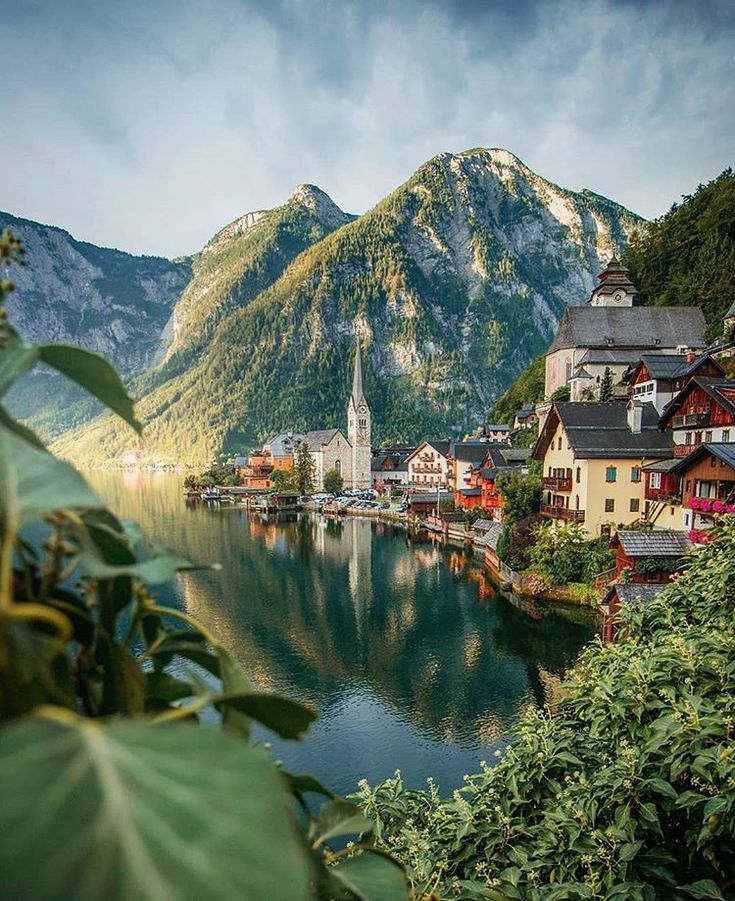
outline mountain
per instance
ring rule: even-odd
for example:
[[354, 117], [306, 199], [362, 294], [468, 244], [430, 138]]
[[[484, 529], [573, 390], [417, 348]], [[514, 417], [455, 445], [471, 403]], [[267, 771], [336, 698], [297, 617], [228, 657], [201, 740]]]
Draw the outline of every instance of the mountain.
[[[584, 303], [600, 269], [612, 254], [621, 252], [642, 220], [617, 204], [590, 191], [572, 192], [541, 178], [505, 149], [478, 150], [436, 156], [372, 210], [339, 226], [288, 262], [288, 253], [279, 257], [280, 238], [269, 245], [273, 267], [261, 263], [263, 247], [252, 257], [240, 244], [261, 222], [228, 225], [194, 264], [194, 278], [174, 310], [175, 336], [166, 360], [136, 384], [143, 396], [138, 411], [146, 424], [145, 446], [148, 457], [203, 462], [221, 449], [241, 449], [276, 430], [343, 426], [355, 332], [359, 334], [365, 353], [367, 391], [373, 410], [374, 440], [415, 440], [423, 436], [461, 432], [481, 420], [494, 400], [550, 341], [565, 304]], [[91, 460], [113, 459], [132, 443], [130, 433], [105, 416], [84, 430], [67, 435], [57, 446], [58, 452]], [[320, 191], [316, 196], [331, 210], [331, 202]]]
[[[680, 204], [674, 204], [669, 212], [637, 230], [623, 257], [624, 264], [629, 267], [631, 279], [639, 290], [637, 302], [643, 304], [701, 306], [708, 325], [707, 336], [710, 341], [722, 333], [724, 315], [735, 300], [735, 174], [729, 168], [705, 185], [700, 185], [694, 194], [684, 196]], [[514, 410], [526, 403], [544, 400], [544, 367], [542, 358], [534, 361], [508, 389], [489, 414], [500, 421], [511, 421]]]

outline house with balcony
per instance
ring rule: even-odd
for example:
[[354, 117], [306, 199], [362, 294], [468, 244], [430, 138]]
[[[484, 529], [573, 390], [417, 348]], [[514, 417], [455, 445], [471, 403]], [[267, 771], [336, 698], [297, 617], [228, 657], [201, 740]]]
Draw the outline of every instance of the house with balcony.
[[448, 486], [455, 494], [461, 489], [467, 487], [467, 480], [469, 472], [474, 468], [478, 468], [486, 456], [489, 446], [508, 446], [495, 442], [475, 439], [467, 441], [455, 441], [451, 442], [448, 455]]
[[455, 504], [462, 509], [483, 508], [491, 522], [502, 522], [503, 501], [496, 484], [498, 476], [504, 473], [527, 472], [527, 465], [531, 449], [509, 447], [501, 445], [490, 445], [480, 463], [469, 468], [464, 479], [466, 487], [459, 487], [455, 492]]
[[661, 415], [660, 428], [668, 430], [672, 434], [675, 446], [674, 451], [676, 456], [686, 456], [703, 443], [724, 443], [735, 442], [735, 382], [721, 378], [697, 377], [691, 379], [666, 407]]
[[406, 459], [408, 470], [408, 483], [417, 491], [435, 491], [440, 488], [445, 490], [448, 484], [450, 441], [445, 439], [438, 441], [423, 441]]
[[735, 443], [712, 442], [700, 444], [685, 456], [676, 458], [676, 464], [671, 473], [677, 478], [680, 501], [678, 508], [681, 518], [681, 527], [697, 540], [702, 536], [697, 534], [711, 529], [723, 514], [735, 513]]
[[643, 354], [624, 377], [624, 381], [628, 384], [630, 398], [652, 403], [661, 414], [666, 407], [693, 377], [724, 378], [724, 371], [720, 365], [708, 351], [698, 355], [693, 352], [685, 354]]
[[409, 471], [407, 459], [416, 448], [403, 446], [387, 447], [379, 451], [374, 451], [371, 462], [372, 487], [381, 489], [409, 486]]
[[535, 407], [532, 403], [515, 411], [513, 426], [513, 430], [526, 429], [534, 427], [539, 418], [536, 416]]
[[532, 454], [532, 459], [542, 462], [542, 493], [541, 515], [554, 522], [575, 522], [581, 524], [590, 537], [612, 533], [617, 528], [639, 521], [643, 515], [644, 485], [641, 468], [648, 463], [673, 456], [672, 436], [658, 429], [658, 412], [653, 405], [632, 401], [628, 404], [559, 402], [552, 405]]

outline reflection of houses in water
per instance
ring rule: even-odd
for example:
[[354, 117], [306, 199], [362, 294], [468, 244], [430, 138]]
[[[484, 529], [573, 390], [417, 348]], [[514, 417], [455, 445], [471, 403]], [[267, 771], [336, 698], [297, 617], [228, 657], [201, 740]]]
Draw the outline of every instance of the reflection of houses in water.
[[366, 613], [372, 605], [372, 545], [373, 537], [369, 524], [354, 518], [348, 518], [343, 534], [343, 538], [351, 547], [348, 569], [349, 588], [355, 614], [355, 621], [358, 639], [361, 643]]

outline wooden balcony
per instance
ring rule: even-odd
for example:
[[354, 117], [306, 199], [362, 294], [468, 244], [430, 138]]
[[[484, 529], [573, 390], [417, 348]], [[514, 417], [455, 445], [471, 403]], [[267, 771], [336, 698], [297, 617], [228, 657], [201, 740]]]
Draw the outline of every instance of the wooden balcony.
[[540, 507], [540, 514], [546, 518], [557, 519], [579, 523], [583, 523], [585, 519], [585, 511], [572, 509], [554, 505], [542, 504]]
[[676, 444], [678, 445], [674, 445], [674, 457], [682, 457], [687, 456], [700, 445], [694, 444], [680, 444], [682, 445]]
[[703, 427], [709, 425], [709, 411], [698, 412], [675, 416], [672, 419], [672, 428]]
[[541, 478], [541, 484], [543, 489], [547, 489], [559, 491], [572, 491], [572, 477], [560, 476], [548, 476]]

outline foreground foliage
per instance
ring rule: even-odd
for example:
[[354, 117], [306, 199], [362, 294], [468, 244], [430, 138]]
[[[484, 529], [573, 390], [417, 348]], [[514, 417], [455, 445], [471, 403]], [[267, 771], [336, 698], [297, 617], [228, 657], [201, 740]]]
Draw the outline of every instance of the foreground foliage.
[[[184, 611], [158, 605], [151, 589], [194, 565], [164, 549], [147, 546], [136, 527], [116, 519], [77, 471], [48, 452], [35, 434], [0, 407], [0, 796], [0, 866], [4, 896], [28, 899], [66, 898], [94, 901], [102, 897], [151, 899], [340, 898], [380, 901], [407, 897], [401, 866], [371, 845], [372, 825], [355, 805], [337, 797], [310, 776], [289, 774], [275, 764], [252, 728], [299, 740], [316, 717], [311, 709], [284, 697], [258, 690], [225, 647]], [[24, 343], [2, 315], [0, 319], [0, 397], [38, 362], [46, 363], [91, 393], [138, 431], [132, 403], [113, 368], [101, 358], [72, 347]], [[22, 249], [10, 234], [0, 235], [0, 261], [22, 263]], [[356, 842], [343, 851], [329, 846], [344, 836]], [[323, 806], [314, 813], [306, 797], [321, 796]], [[0, 286], [0, 303], [12, 286], [4, 281]], [[201, 717], [209, 725], [194, 729]]]
[[432, 786], [421, 793], [404, 789], [399, 775], [374, 788], [361, 784], [361, 800], [382, 841], [406, 863], [418, 895], [431, 891], [441, 898], [512, 899], [608, 899], [676, 901], [735, 898], [735, 628], [735, 518], [728, 518], [715, 540], [696, 556], [686, 571], [649, 606], [624, 610], [618, 642], [586, 649], [568, 681], [562, 703], [550, 713], [534, 710], [523, 719], [498, 765], [468, 778], [466, 787], [443, 801]]

